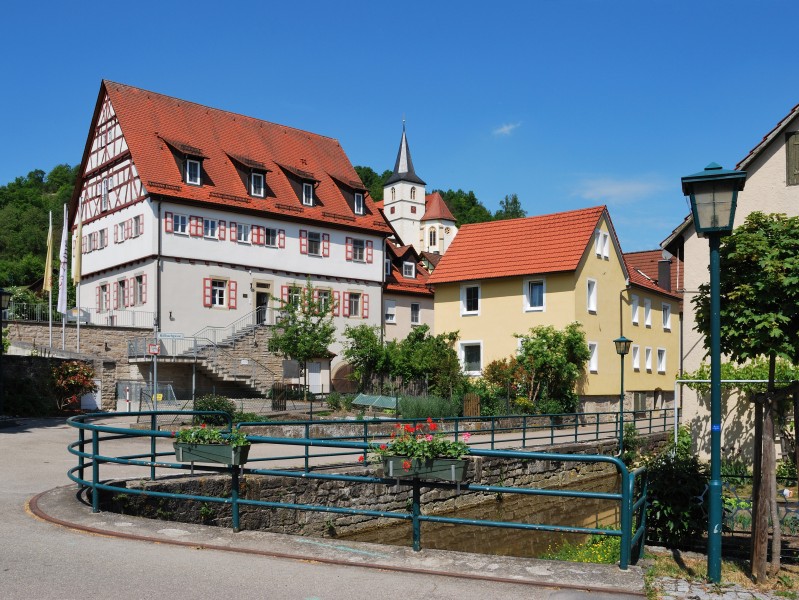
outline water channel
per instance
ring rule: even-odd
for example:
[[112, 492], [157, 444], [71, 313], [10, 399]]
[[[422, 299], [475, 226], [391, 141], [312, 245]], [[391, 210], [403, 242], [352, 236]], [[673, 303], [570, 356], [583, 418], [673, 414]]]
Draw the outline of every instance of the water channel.
[[[601, 528], [618, 528], [620, 519], [619, 502], [610, 500], [505, 494], [501, 498], [443, 515], [459, 518]], [[547, 552], [556, 550], [567, 541], [573, 544], [586, 542], [588, 535], [552, 532], [421, 522], [421, 546], [426, 549], [438, 549], [496, 555], [537, 558]], [[397, 524], [347, 535], [340, 535], [339, 539], [346, 539], [392, 545], [412, 546], [411, 522], [401, 522]], [[574, 490], [615, 493], [619, 491], [619, 478], [617, 474], [569, 487]]]

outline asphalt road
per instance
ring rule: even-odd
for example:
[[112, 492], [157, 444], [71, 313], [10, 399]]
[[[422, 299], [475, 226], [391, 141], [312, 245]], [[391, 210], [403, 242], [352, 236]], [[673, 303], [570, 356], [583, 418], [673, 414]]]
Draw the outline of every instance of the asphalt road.
[[408, 600], [463, 598], [543, 599], [620, 598], [618, 594], [553, 588], [408, 572], [399, 572], [316, 562], [310, 557], [306, 559], [271, 557], [251, 553], [203, 549], [92, 534], [53, 524], [33, 516], [26, 503], [38, 493], [71, 484], [65, 473], [77, 461], [65, 448], [76, 436], [75, 430], [58, 419], [19, 420], [16, 427], [0, 428], [0, 595], [4, 599], [101, 599], [180, 598], [184, 600], [254, 599], [351, 600], [389, 598]]

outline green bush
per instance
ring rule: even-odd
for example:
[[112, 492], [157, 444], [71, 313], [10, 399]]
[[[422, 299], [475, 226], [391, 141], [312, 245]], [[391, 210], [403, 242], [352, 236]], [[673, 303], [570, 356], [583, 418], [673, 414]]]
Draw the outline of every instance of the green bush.
[[[225, 397], [213, 394], [209, 394], [196, 399], [194, 404], [195, 410], [202, 411], [221, 411], [227, 413], [232, 419], [237, 411], [235, 403]], [[228, 421], [221, 415], [196, 415], [194, 421], [198, 423], [204, 422], [210, 425], [227, 425]]]
[[261, 422], [266, 420], [260, 415], [255, 413], [238, 411], [233, 414], [233, 423], [250, 422]]
[[427, 397], [403, 396], [399, 399], [400, 414], [402, 418], [411, 419], [421, 419], [429, 417], [436, 419], [441, 418], [460, 416], [461, 408], [461, 404], [459, 400], [448, 399], [432, 396]]
[[795, 463], [789, 458], [784, 458], [777, 463], [776, 476], [781, 485], [790, 486], [796, 485], [797, 477], [797, 471]]
[[648, 491], [647, 524], [649, 538], [670, 547], [679, 547], [702, 535], [706, 528], [707, 518], [701, 499], [709, 479], [707, 467], [701, 463], [696, 456], [686, 456], [668, 451], [657, 456], [648, 463]]
[[740, 459], [721, 459], [721, 476], [723, 481], [732, 485], [743, 485], [751, 481], [749, 467]]
[[557, 550], [549, 550], [540, 558], [552, 560], [601, 564], [614, 564], [620, 560], [621, 537], [617, 536], [612, 536], [593, 534], [588, 541], [582, 544], [573, 544], [565, 541]]
[[621, 457], [623, 461], [629, 468], [635, 461], [643, 444], [643, 442], [634, 423], [628, 423], [624, 426], [623, 441], [623, 451]]
[[341, 410], [343, 405], [342, 400], [342, 396], [337, 392], [332, 392], [327, 395], [326, 402], [327, 406], [332, 410], [336, 411]]

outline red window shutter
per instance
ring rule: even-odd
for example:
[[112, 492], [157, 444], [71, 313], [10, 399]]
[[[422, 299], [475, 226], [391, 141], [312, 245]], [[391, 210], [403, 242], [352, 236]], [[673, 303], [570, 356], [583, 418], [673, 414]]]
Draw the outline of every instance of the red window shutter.
[[229, 227], [229, 238], [231, 242], [237, 242], [237, 223], [235, 222], [230, 222]]
[[132, 219], [129, 219], [125, 221], [125, 235], [126, 239], [130, 239], [132, 236]]
[[113, 308], [117, 308], [118, 304], [118, 283], [112, 283], [113, 289]]
[[201, 222], [198, 216], [190, 216], [190, 236], [196, 237], [201, 235]]
[[135, 304], [135, 297], [134, 292], [135, 278], [130, 278], [125, 288], [125, 299], [124, 299], [126, 307], [131, 306]]
[[373, 241], [367, 239], [366, 244], [366, 262], [368, 263], [372, 263], [373, 261]]
[[362, 316], [365, 320], [369, 315], [369, 294], [362, 294]]
[[114, 242], [117, 243], [119, 242], [118, 236], [119, 228], [116, 226], [114, 226]]
[[308, 254], [308, 234], [307, 230], [300, 230], [299, 234], [300, 236], [300, 250], [301, 254]]
[[340, 291], [333, 291], [333, 312], [334, 316], [339, 316], [340, 312]]
[[279, 228], [278, 233], [278, 247], [281, 248], [285, 248], [285, 230]]
[[[218, 222], [218, 240], [226, 240], [226, 223], [223, 219]], [[231, 223], [231, 239], [234, 239], [233, 230], [234, 223]]]
[[343, 295], [343, 301], [342, 314], [344, 317], [348, 317], [350, 313], [349, 312], [349, 298], [350, 294], [348, 292], [344, 292]]
[[144, 219], [143, 215], [138, 216], [139, 222], [139, 235], [143, 235], [144, 233]]
[[314, 289], [313, 292], [313, 299], [314, 303], [318, 303], [319, 301], [319, 291], [318, 289]]
[[173, 213], [169, 212], [165, 212], [165, 232], [169, 233], [173, 232]]
[[346, 260], [350, 262], [353, 258], [353, 238], [349, 237], [346, 237]]
[[252, 241], [254, 245], [263, 245], [264, 228], [260, 226], [253, 226], [252, 231]]
[[237, 309], [237, 282], [232, 280], [229, 283], [229, 309]]
[[109, 245], [109, 241], [110, 237], [109, 235], [108, 228], [106, 228], [105, 231], [105, 246], [103, 247], [107, 247]]
[[86, 254], [88, 250], [87, 247], [87, 237], [89, 236], [82, 236], [81, 253], [82, 254]]
[[288, 305], [289, 297], [289, 287], [287, 286], [281, 286], [281, 299], [284, 307], [287, 303]]
[[96, 289], [96, 307], [97, 311], [100, 311], [101, 307], [101, 287], [98, 285]]
[[146, 275], [142, 275], [142, 284], [141, 289], [142, 289], [141, 293], [142, 303], [146, 303], [147, 299], [147, 275], [145, 274]]
[[330, 253], [330, 236], [326, 233], [322, 233], [322, 257], [329, 257]]
[[203, 278], [203, 306], [208, 307], [212, 307], [212, 295], [211, 278]]

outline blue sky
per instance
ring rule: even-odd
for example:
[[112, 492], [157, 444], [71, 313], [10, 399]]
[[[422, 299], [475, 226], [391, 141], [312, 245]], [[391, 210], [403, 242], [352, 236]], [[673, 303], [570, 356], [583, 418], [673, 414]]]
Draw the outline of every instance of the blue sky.
[[688, 213], [679, 177], [699, 171], [713, 160], [731, 169], [799, 100], [796, 78], [796, 49], [790, 29], [798, 10], [789, 1], [541, 0], [525, 2], [424, 1], [386, 2], [359, 1], [249, 2], [195, 0], [191, 3], [143, 0], [133, 3], [48, 1], [36, 4], [14, 2], [3, 8], [3, 34], [0, 38], [3, 91], [0, 95], [0, 185], [37, 168], [79, 163], [101, 79], [107, 79], [338, 138], [353, 164], [369, 165], [379, 172], [393, 167], [404, 115], [414, 164], [429, 188], [472, 190], [492, 212], [504, 196], [516, 192], [529, 216], [607, 203], [624, 251], [655, 248]]

